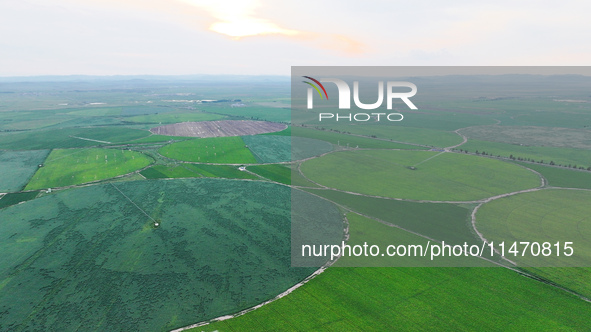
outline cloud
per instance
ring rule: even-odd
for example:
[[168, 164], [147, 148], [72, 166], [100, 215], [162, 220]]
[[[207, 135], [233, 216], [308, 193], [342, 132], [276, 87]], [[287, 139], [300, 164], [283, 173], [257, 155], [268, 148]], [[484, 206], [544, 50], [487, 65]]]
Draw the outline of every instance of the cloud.
[[[181, 25], [200, 32], [208, 31], [225, 36], [234, 41], [247, 40], [251, 38], [277, 37], [286, 39], [295, 43], [295, 47], [309, 47], [321, 50], [328, 50], [337, 55], [349, 56], [363, 54], [366, 50], [365, 45], [355, 38], [341, 31], [335, 33], [328, 29], [322, 29], [323, 32], [311, 31], [309, 26], [303, 29], [300, 28], [304, 23], [299, 20], [293, 21], [291, 27], [284, 26], [281, 21], [286, 19], [285, 15], [272, 15], [264, 10], [274, 8], [272, 3], [268, 3], [258, 0], [129, 0], [52, 0], [53, 3], [62, 3], [67, 7], [90, 8], [101, 8], [109, 11], [114, 15], [118, 13], [135, 17], [143, 17], [147, 19], [163, 23]], [[332, 28], [342, 30], [336, 26]]]
[[303, 30], [291, 29], [282, 27], [277, 23], [265, 18], [258, 17], [257, 13], [257, 9], [262, 9], [264, 5], [260, 0], [219, 0], [215, 1], [207, 0], [176, 0], [204, 10], [216, 21], [209, 26], [209, 30], [215, 32], [237, 39], [248, 37], [270, 35], [277, 35], [292, 38], [297, 41], [310, 45], [317, 48], [329, 50], [348, 55], [356, 55], [365, 53], [364, 44], [352, 38], [342, 34], [320, 33]]
[[294, 36], [302, 32], [296, 30], [283, 28], [270, 20], [256, 17], [254, 10], [262, 5], [258, 0], [224, 0], [220, 1], [200, 0], [180, 0], [180, 1], [204, 10], [208, 12], [217, 21], [209, 26], [209, 30], [235, 38], [239, 38], [251, 36], [276, 34], [290, 36]]

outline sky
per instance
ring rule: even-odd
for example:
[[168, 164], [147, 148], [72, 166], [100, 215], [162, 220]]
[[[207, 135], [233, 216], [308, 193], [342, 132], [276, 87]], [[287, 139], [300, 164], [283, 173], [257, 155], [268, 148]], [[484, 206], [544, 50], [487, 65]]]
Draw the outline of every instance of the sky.
[[509, 66], [536, 65], [583, 66], [591, 64], [591, 25], [587, 14], [591, 12], [591, 2], [564, 0], [559, 5], [553, 0], [512, 1], [500, 0], [486, 4], [481, 1], [444, 1], [430, 0], [400, 1], [300, 0], [296, 1], [238, 0], [0, 0], [0, 76], [73, 75], [185, 75], [200, 74], [289, 75], [291, 66], [411, 66], [439, 66], [498, 65]]

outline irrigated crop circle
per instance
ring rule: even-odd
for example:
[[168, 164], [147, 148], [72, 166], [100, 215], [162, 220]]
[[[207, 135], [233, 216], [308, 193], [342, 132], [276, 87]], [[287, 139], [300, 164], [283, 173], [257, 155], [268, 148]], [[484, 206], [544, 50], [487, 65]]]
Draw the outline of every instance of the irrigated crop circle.
[[497, 195], [540, 186], [540, 179], [536, 174], [522, 167], [494, 159], [454, 153], [430, 151], [355, 150], [334, 153], [307, 161], [300, 166], [303, 174], [317, 183], [333, 188], [363, 194], [385, 197], [417, 200], [448, 201], [468, 201], [482, 199]]
[[[2, 254], [0, 260], [0, 314], [3, 327], [10, 331], [17, 329], [67, 331], [93, 327], [110, 331], [166, 330], [233, 313], [271, 299], [311, 274], [316, 268], [291, 268], [290, 263], [290, 224], [291, 188], [263, 182], [203, 179], [185, 179], [111, 183], [60, 192], [0, 210], [0, 239]], [[324, 208], [334, 212], [330, 215], [340, 221], [341, 217], [334, 205], [305, 193], [307, 199], [322, 202]]]

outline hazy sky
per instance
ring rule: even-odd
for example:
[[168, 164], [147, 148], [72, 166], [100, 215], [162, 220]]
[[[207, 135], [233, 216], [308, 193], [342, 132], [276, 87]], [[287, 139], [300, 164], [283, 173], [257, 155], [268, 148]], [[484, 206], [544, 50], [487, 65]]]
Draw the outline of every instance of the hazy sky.
[[217, 0], [0, 0], [0, 76], [89, 74], [94, 75], [139, 74], [266, 74], [289, 75], [291, 65], [591, 65], [591, 25], [589, 19], [591, 1], [496, 1], [490, 4], [474, 1], [395, 1], [301, 0], [295, 1]]

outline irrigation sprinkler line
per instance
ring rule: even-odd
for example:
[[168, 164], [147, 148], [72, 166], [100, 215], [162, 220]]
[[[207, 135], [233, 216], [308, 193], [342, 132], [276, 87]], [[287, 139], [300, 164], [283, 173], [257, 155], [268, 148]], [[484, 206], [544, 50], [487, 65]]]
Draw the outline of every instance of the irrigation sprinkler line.
[[420, 162], [412, 166], [415, 167], [434, 158], [448, 151], [441, 151], [441, 152]]
[[251, 149], [249, 148], [247, 148], [249, 151], [257, 157], [260, 159], [258, 160], [264, 160], [260, 155]]
[[118, 191], [128, 200], [138, 209], [143, 213], [150, 219], [155, 222], [157, 222], [156, 220], [149, 215], [135, 203], [126, 195], [116, 186], [112, 183], [109, 183]]
[[112, 142], [98, 140], [87, 138], [74, 136], [70, 136], [70, 137], [83, 140], [96, 142], [100, 143], [111, 144]]

